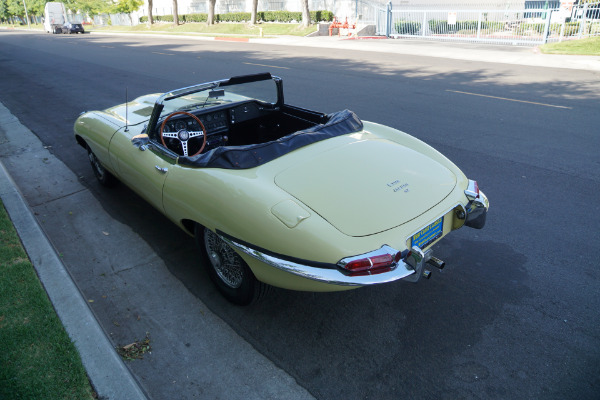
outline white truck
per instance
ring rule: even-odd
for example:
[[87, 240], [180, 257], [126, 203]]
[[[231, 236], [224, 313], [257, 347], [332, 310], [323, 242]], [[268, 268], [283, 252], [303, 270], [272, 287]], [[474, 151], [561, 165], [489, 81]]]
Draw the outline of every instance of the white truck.
[[66, 10], [64, 4], [60, 2], [49, 2], [45, 4], [44, 17], [44, 28], [46, 32], [51, 33], [62, 33], [62, 26], [67, 23], [67, 19]]

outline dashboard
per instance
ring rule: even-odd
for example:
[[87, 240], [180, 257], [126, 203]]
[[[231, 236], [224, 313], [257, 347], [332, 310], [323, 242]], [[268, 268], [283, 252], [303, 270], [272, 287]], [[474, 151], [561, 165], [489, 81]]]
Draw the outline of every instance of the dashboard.
[[[208, 135], [215, 133], [222, 130], [227, 130], [228, 126], [228, 114], [226, 109], [221, 111], [211, 112], [209, 113], [197, 115], [204, 126]], [[197, 121], [189, 117], [178, 118], [174, 117], [168, 121], [164, 128], [164, 132], [177, 132], [183, 129], [190, 131], [200, 131], [201, 129]]]
[[[230, 135], [235, 126], [247, 121], [257, 119], [269, 112], [254, 101], [247, 101], [213, 107], [206, 111], [202, 110], [198, 110], [190, 111], [201, 121], [205, 128], [207, 137], [205, 151], [228, 144]], [[182, 130], [186, 130], [190, 132], [197, 132], [202, 130], [199, 124], [194, 118], [184, 115], [177, 115], [168, 120], [163, 129], [164, 132], [178, 132]], [[177, 139], [173, 139], [165, 138], [165, 142], [169, 148], [177, 149], [181, 146]], [[193, 154], [196, 150], [196, 143], [189, 141], [190, 153]]]
[[[265, 110], [255, 102], [236, 103], [233, 107], [229, 105], [218, 110], [214, 110], [207, 112], [197, 111], [193, 112], [200, 120], [204, 126], [208, 135], [219, 132], [228, 130], [232, 126], [250, 120], [258, 118], [265, 114]], [[190, 131], [200, 131], [200, 126], [193, 118], [184, 116], [175, 116], [168, 121], [164, 128], [164, 132], [177, 132], [183, 129]]]

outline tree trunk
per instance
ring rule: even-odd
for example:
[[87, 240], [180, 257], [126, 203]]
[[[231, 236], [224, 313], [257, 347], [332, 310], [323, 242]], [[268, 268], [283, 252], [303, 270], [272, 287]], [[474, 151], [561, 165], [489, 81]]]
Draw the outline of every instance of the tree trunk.
[[307, 27], [311, 24], [310, 15], [308, 3], [308, 0], [302, 0], [302, 26]]
[[173, 23], [176, 27], [179, 23], [178, 14], [178, 7], [177, 0], [173, 0], [172, 4], [173, 4]]
[[148, 4], [147, 9], [148, 16], [147, 27], [150, 29], [154, 21], [153, 20], [152, 7], [153, 9], [153, 0], [148, 0]]
[[208, 0], [209, 5], [208, 10], [207, 24], [209, 25], [213, 25], [215, 23], [214, 19], [215, 19], [214, 15], [216, 0]]
[[257, 22], [257, 14], [258, 0], [252, 0], [252, 4], [251, 19], [250, 23], [254, 26]]

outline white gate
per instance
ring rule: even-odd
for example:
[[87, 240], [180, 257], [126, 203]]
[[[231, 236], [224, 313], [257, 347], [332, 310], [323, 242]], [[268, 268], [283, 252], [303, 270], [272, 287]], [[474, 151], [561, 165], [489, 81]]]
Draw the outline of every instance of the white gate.
[[408, 8], [401, 5], [394, 5], [390, 2], [385, 5], [365, 0], [357, 0], [356, 5], [358, 19], [361, 23], [375, 25], [377, 34], [392, 37], [413, 38], [448, 41], [463, 41], [504, 44], [529, 45], [600, 35], [600, 2], [575, 5], [562, 5], [560, 1], [524, 1], [519, 8], [510, 3], [504, 9], [492, 8], [463, 8], [455, 5], [444, 8], [438, 4], [436, 8]]

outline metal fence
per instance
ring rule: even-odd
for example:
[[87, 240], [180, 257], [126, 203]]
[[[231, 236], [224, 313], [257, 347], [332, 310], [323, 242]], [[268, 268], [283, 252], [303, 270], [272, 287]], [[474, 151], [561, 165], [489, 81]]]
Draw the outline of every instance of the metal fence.
[[361, 24], [370, 25], [375, 25], [377, 35], [386, 35], [386, 28], [387, 10], [385, 5], [365, 0], [356, 0], [356, 18]]
[[525, 45], [530, 45], [600, 35], [600, 2], [583, 4], [562, 8], [539, 7], [546, 4], [553, 5], [559, 2], [527, 1], [518, 8], [465, 9], [460, 7], [452, 8], [408, 8], [400, 6], [394, 6], [391, 2], [385, 5], [364, 0], [358, 0], [356, 4], [357, 14], [361, 23], [375, 25], [377, 34], [390, 37], [415, 38], [436, 40]]

